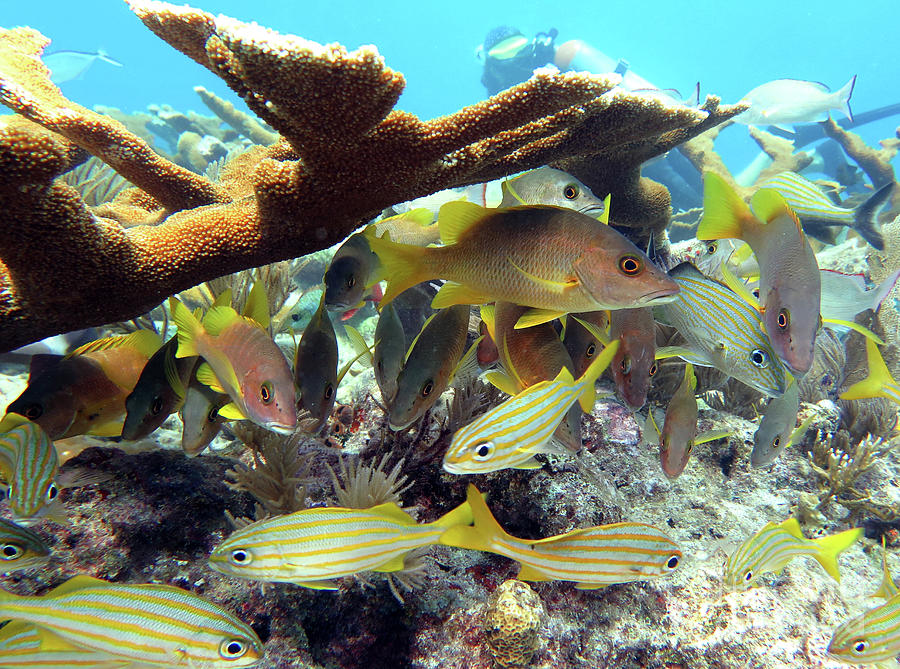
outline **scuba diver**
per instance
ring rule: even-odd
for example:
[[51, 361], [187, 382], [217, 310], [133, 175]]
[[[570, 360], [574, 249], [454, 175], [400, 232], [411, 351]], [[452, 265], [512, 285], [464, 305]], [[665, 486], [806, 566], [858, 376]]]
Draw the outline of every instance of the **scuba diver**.
[[532, 76], [535, 69], [552, 64], [562, 71], [587, 71], [595, 73], [615, 72], [623, 77], [622, 87], [629, 91], [642, 90], [660, 90], [655, 86], [630, 70], [628, 62], [622, 59], [617, 61], [604, 54], [582, 40], [570, 40], [558, 46], [554, 44], [558, 32], [554, 27], [546, 32], [539, 32], [529, 41], [516, 27], [500, 26], [490, 31], [476, 53], [484, 64], [481, 80], [489, 95], [493, 95]]

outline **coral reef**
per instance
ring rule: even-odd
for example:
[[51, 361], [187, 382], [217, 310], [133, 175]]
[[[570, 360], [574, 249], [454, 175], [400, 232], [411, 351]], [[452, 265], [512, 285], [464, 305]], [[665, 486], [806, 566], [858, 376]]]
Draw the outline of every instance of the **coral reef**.
[[826, 136], [834, 140], [842, 147], [846, 154], [856, 162], [871, 179], [876, 188], [889, 183], [895, 183], [892, 197], [893, 207], [900, 206], [900, 187], [895, 178], [895, 174], [891, 161], [900, 149], [900, 135], [893, 139], [883, 140], [881, 149], [875, 149], [866, 145], [858, 135], [839, 126], [830, 118], [822, 123]]
[[202, 86], [193, 88], [204, 103], [219, 118], [241, 135], [245, 137], [255, 144], [268, 145], [275, 143], [279, 138], [277, 134], [267, 129], [258, 121], [251, 116], [238, 110], [229, 102], [224, 100]]
[[483, 616], [483, 626], [489, 653], [497, 666], [504, 668], [524, 667], [530, 664], [538, 643], [538, 635], [542, 627], [544, 615], [544, 608], [539, 596], [526, 583], [513, 579], [504, 582], [492, 593]]
[[[324, 46], [186, 7], [136, 0], [130, 6], [151, 30], [224, 79], [282, 138], [273, 145], [239, 155], [240, 169], [230, 169], [217, 184], [159, 157], [145, 142], [116, 122], [64, 99], [39, 58], [48, 40], [29, 28], [0, 32], [0, 102], [62, 136], [51, 136], [6, 123], [0, 130], [0, 202], [12, 222], [0, 237], [1, 350], [63, 331], [128, 318], [151, 308], [166, 296], [210, 278], [325, 248], [388, 206], [448, 187], [480, 182], [578, 155], [581, 162], [570, 165], [578, 177], [590, 170], [596, 193], [612, 192], [622, 204], [615, 223], [660, 230], [668, 221], [668, 193], [662, 186], [639, 178], [639, 164], [741, 111], [743, 106], [721, 107], [713, 97], [700, 109], [664, 104], [654, 97], [611, 90], [617, 77], [545, 71], [485, 101], [427, 122], [393, 108], [404, 86], [403, 77], [387, 68], [372, 47], [349, 53], [338, 45]], [[128, 227], [94, 215], [77, 195], [52, 179], [73, 164], [65, 157], [76, 145], [107, 162], [168, 214], [160, 224]], [[63, 285], [79, 286], [77, 291], [59, 291]]]

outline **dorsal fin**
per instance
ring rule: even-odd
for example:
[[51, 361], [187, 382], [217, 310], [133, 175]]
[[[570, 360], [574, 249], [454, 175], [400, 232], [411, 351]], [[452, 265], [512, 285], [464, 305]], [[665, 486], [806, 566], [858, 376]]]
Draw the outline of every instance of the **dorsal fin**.
[[261, 327], [265, 329], [269, 327], [270, 319], [268, 299], [263, 280], [257, 280], [253, 285], [250, 291], [242, 313], [242, 315], [258, 323]]
[[602, 214], [596, 218], [597, 220], [604, 224], [608, 225], [609, 221], [610, 211], [611, 197], [611, 193], [604, 198], [604, 210]]
[[751, 198], [751, 205], [754, 213], [761, 220], [768, 223], [783, 215], [789, 216], [794, 222], [799, 232], [802, 234], [803, 230], [798, 217], [778, 191], [770, 188], [761, 188], [755, 192]]
[[88, 353], [123, 347], [130, 347], [149, 357], [159, 349], [162, 344], [161, 337], [151, 330], [139, 330], [127, 335], [120, 335], [98, 339], [77, 348], [67, 355], [67, 358]]
[[447, 245], [456, 243], [461, 235], [470, 227], [485, 217], [489, 213], [487, 209], [471, 202], [461, 201], [451, 201], [442, 205], [439, 211], [438, 222], [440, 237], [443, 243]]

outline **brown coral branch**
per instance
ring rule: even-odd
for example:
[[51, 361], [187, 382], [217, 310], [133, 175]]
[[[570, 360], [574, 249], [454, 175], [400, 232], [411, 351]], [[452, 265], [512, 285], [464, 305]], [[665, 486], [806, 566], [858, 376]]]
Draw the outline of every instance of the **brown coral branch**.
[[158, 155], [142, 140], [130, 132], [119, 122], [69, 101], [50, 80], [50, 72], [39, 58], [50, 40], [31, 28], [17, 28], [10, 30], [0, 29], [0, 102], [33, 121], [63, 136], [113, 167], [123, 177], [153, 196], [166, 208], [172, 211], [225, 201], [208, 180], [168, 161]]
[[[147, 196], [128, 196], [137, 217], [156, 221], [154, 197], [173, 213], [157, 224], [126, 227], [127, 219], [98, 219], [69, 188], [48, 181], [66, 169], [57, 145], [37, 134], [5, 127], [0, 138], [0, 180], [10, 178], [10, 188], [0, 189], [0, 207], [8, 216], [0, 236], [0, 350], [63, 331], [128, 318], [147, 311], [167, 296], [216, 276], [309, 253], [331, 245], [388, 206], [445, 188], [473, 183], [574, 156], [600, 169], [585, 181], [606, 184], [598, 193], [616, 193], [615, 222], [636, 227], [657, 227], [668, 220], [668, 193], [661, 185], [639, 178], [639, 163], [740, 112], [742, 107], [720, 108], [713, 98], [700, 110], [619, 91], [610, 92], [618, 77], [542, 71], [526, 82], [451, 115], [428, 121], [392, 108], [403, 87], [403, 77], [386, 67], [373, 47], [349, 52], [338, 45], [323, 46], [228, 18], [154, 1], [132, 0], [132, 8], [158, 35], [220, 76], [284, 138], [269, 147], [256, 147], [224, 165], [217, 187], [135, 147], [146, 146], [119, 126], [67, 101], [50, 82], [37, 57], [46, 40], [27, 30], [30, 51], [20, 54], [20, 32], [0, 33], [0, 51], [16, 54], [17, 69], [2, 61], [0, 80], [23, 82], [6, 88], [4, 102], [72, 140], [119, 169], [123, 161], [133, 175], [119, 170]], [[63, 105], [72, 110], [64, 124], [58, 111]], [[90, 129], [90, 142], [74, 130]]]
[[767, 156], [772, 159], [773, 163], [762, 171], [756, 181], [758, 183], [785, 171], [799, 172], [810, 165], [813, 159], [812, 155], [803, 151], [794, 153], [794, 142], [785, 138], [779, 137], [751, 125], [749, 129], [750, 135]]
[[269, 145], [277, 141], [279, 136], [263, 127], [258, 121], [248, 114], [238, 110], [229, 102], [223, 99], [201, 86], [196, 86], [194, 90], [209, 109], [219, 118], [240, 134], [246, 137], [256, 144]]

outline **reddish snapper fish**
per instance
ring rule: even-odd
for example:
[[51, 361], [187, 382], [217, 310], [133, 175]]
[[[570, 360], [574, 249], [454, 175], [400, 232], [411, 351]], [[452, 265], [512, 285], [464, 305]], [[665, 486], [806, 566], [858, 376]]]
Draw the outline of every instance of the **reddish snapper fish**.
[[609, 336], [611, 340], [617, 339], [621, 342], [610, 368], [619, 394], [630, 409], [637, 411], [645, 404], [650, 387], [652, 373], [655, 373], [656, 332], [654, 318], [650, 308], [614, 310], [610, 312], [610, 329]]
[[264, 329], [255, 321], [239, 314], [229, 306], [214, 306], [207, 313], [201, 322], [178, 300], [170, 297], [170, 308], [178, 330], [178, 357], [199, 356], [206, 361], [197, 368], [196, 378], [218, 392], [228, 393], [232, 401], [217, 412], [222, 418], [237, 420], [246, 418], [267, 429], [284, 433], [293, 432], [297, 426], [295, 389], [290, 367], [283, 354]]
[[737, 238], [749, 244], [760, 266], [760, 300], [765, 330], [776, 353], [795, 372], [802, 374], [810, 369], [813, 359], [815, 336], [820, 324], [821, 281], [816, 257], [797, 217], [777, 191], [765, 188], [758, 190], [751, 199], [752, 210], [720, 176], [708, 171], [705, 175], [704, 210], [696, 235], [701, 239]]

